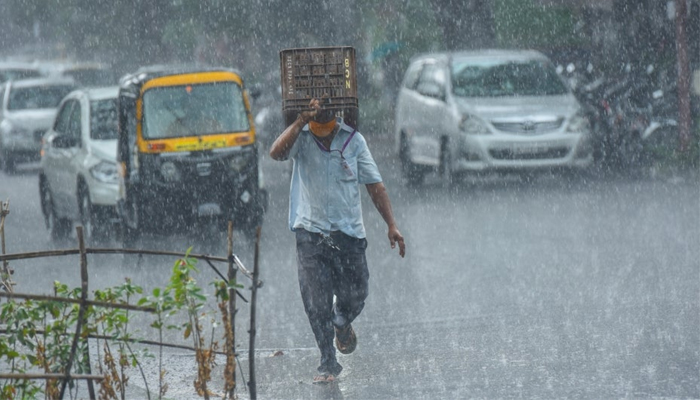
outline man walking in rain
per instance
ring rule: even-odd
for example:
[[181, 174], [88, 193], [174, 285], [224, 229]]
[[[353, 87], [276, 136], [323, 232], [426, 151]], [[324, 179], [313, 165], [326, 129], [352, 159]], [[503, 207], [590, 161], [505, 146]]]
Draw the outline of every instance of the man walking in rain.
[[365, 254], [367, 244], [362, 215], [359, 185], [364, 183], [375, 206], [388, 226], [388, 237], [392, 249], [398, 244], [401, 258], [406, 254], [404, 240], [395, 222], [389, 198], [376, 165], [363, 136], [334, 115], [333, 111], [322, 109], [320, 99], [311, 99], [310, 110], [299, 113], [297, 119], [282, 132], [272, 145], [269, 154], [275, 160], [285, 160], [290, 158], [294, 161], [291, 183], [289, 221], [290, 229], [296, 233], [298, 276], [303, 303], [321, 355], [321, 362], [313, 383], [332, 383], [342, 370], [342, 366], [338, 363], [333, 343], [342, 354], [350, 354], [356, 349], [357, 337], [351, 323], [361, 312], [368, 294], [369, 274]]

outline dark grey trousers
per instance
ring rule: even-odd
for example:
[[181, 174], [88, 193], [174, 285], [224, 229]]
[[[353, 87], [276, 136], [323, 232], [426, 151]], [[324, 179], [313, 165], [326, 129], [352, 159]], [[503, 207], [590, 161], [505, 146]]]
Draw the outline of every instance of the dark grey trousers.
[[[366, 239], [357, 239], [340, 232], [332, 232], [329, 237], [299, 229], [296, 233], [298, 269], [298, 278], [304, 307], [321, 354], [321, 363], [318, 369], [321, 373], [331, 373], [337, 376], [343, 368], [336, 360], [334, 341], [334, 326], [342, 328], [351, 323], [361, 312], [368, 294], [368, 284], [369, 274], [365, 254], [367, 243]], [[334, 305], [333, 295], [337, 297]]]

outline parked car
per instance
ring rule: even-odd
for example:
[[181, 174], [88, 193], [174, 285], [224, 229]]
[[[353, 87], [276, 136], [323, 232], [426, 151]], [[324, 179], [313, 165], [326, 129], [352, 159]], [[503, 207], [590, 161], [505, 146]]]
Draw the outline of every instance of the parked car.
[[8, 61], [0, 62], [0, 84], [10, 80], [18, 80], [25, 79], [40, 78], [44, 76], [41, 70], [35, 65], [31, 63]]
[[57, 78], [53, 79], [44, 78], [26, 80], [8, 81], [0, 87], [0, 168], [8, 172], [14, 171], [17, 163], [39, 160], [42, 137], [51, 126], [55, 117], [57, 108], [63, 97], [76, 88], [74, 80], [70, 78]]
[[558, 167], [585, 168], [592, 164], [589, 123], [575, 97], [558, 75], [546, 56], [536, 51], [518, 50], [484, 50], [477, 51], [431, 54], [421, 55], [413, 59], [407, 69], [398, 95], [395, 119], [395, 144], [408, 183], [419, 184], [430, 171], [436, 171], [450, 181], [468, 172], [491, 171], [527, 170]]
[[118, 86], [75, 90], [66, 96], [61, 103], [52, 129], [45, 135], [42, 148], [39, 178], [39, 187], [42, 211], [52, 238], [61, 239], [70, 233], [73, 221], [83, 225], [85, 237], [89, 240], [96, 240], [104, 238], [117, 226], [116, 204], [118, 195], [118, 184], [116, 156], [117, 148], [117, 104]]

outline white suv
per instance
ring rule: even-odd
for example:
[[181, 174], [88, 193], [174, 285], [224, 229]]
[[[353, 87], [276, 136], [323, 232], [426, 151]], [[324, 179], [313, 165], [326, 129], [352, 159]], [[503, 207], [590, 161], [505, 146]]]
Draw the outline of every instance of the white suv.
[[522, 170], [557, 168], [581, 169], [590, 166], [593, 160], [588, 121], [584, 115], [578, 102], [545, 56], [537, 51], [480, 50], [482, 51], [429, 54], [414, 58], [408, 68], [398, 95], [395, 120], [395, 144], [408, 183], [419, 184], [427, 172], [436, 171], [450, 181], [457, 176], [468, 172]]
[[39, 184], [42, 211], [48, 228], [53, 239], [59, 239], [67, 236], [71, 231], [73, 221], [82, 223], [87, 240], [106, 238], [117, 219], [115, 207], [118, 193], [118, 182], [116, 156], [117, 142], [117, 101], [118, 87], [111, 87], [77, 90], [67, 95], [61, 103], [52, 129], [45, 134], [41, 155], [41, 166], [39, 176]]
[[0, 86], [0, 168], [8, 172], [13, 172], [18, 162], [33, 161], [38, 160], [42, 137], [51, 126], [56, 114], [56, 110], [62, 98], [76, 88], [73, 78], [57, 78], [55, 79], [42, 79], [10, 80]]

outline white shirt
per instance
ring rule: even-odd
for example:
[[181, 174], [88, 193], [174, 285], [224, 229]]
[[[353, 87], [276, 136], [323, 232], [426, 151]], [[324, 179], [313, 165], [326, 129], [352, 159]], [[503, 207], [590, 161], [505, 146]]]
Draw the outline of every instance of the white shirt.
[[310, 132], [308, 125], [304, 126], [292, 148], [289, 156], [293, 161], [290, 195], [289, 224], [291, 230], [301, 229], [327, 235], [332, 231], [338, 230], [355, 238], [366, 238], [362, 215], [360, 192], [360, 184], [382, 183], [382, 179], [363, 136], [338, 118], [339, 130], [333, 139], [329, 149], [325, 149]]

